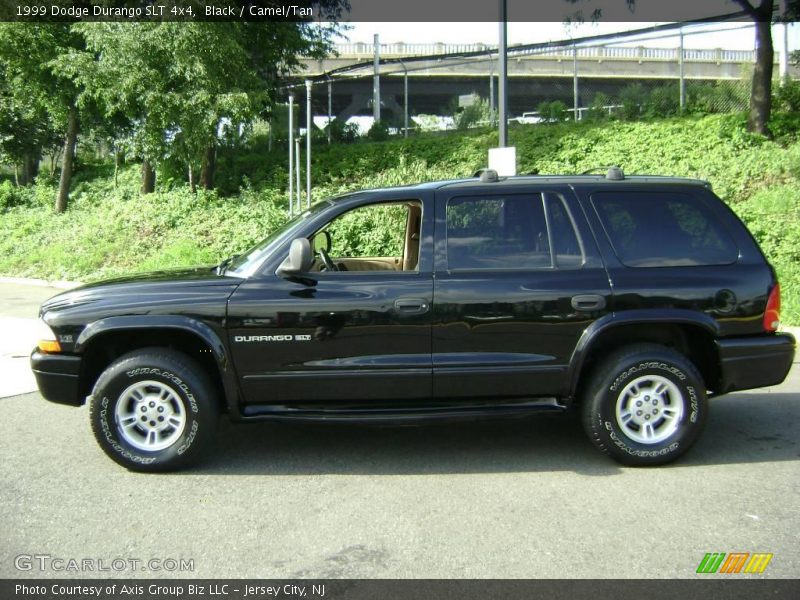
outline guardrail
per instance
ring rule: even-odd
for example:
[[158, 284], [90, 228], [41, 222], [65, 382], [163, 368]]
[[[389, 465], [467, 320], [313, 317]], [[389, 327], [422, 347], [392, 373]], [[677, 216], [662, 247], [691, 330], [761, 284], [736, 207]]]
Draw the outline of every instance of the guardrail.
[[[678, 61], [680, 48], [657, 48], [601, 45], [601, 46], [577, 47], [577, 55], [579, 59], [612, 60], [661, 61]], [[398, 42], [389, 44], [380, 44], [380, 57], [390, 57], [440, 55], [491, 50], [496, 50], [496, 46], [483, 44], [407, 43]], [[755, 61], [755, 50], [729, 50], [716, 48], [714, 49], [684, 49], [684, 61], [723, 63], [751, 63]], [[525, 56], [567, 60], [572, 60], [572, 49], [568, 47], [526, 50], [516, 50], [511, 45], [508, 50], [511, 56]], [[374, 46], [366, 43], [335, 44], [335, 49], [340, 57], [368, 58], [373, 56]], [[775, 52], [775, 63], [780, 59]]]

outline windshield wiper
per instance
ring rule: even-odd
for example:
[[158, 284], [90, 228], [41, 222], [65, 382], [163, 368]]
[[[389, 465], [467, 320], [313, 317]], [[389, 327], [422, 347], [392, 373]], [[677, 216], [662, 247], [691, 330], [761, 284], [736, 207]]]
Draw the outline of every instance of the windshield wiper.
[[216, 266], [216, 275], [224, 275], [227, 269], [233, 261], [238, 255], [234, 255], [225, 259]]

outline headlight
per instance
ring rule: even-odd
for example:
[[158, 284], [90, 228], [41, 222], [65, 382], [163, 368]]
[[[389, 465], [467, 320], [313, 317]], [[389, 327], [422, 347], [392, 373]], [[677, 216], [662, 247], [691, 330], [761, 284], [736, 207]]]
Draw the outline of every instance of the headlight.
[[48, 325], [44, 321], [40, 319], [37, 325], [37, 336], [39, 340], [37, 346], [39, 351], [47, 353], [61, 353], [61, 347], [56, 336]]

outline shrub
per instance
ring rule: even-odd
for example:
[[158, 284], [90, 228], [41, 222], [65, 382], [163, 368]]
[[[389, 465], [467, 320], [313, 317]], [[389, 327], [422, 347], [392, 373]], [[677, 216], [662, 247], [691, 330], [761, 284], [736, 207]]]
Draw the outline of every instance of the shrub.
[[375, 121], [367, 133], [367, 138], [372, 141], [383, 141], [388, 140], [390, 136], [389, 129], [389, 124], [385, 121]]
[[0, 211], [15, 206], [27, 203], [29, 196], [28, 189], [14, 185], [11, 181], [5, 180], [0, 185]]
[[587, 113], [585, 120], [591, 122], [601, 121], [609, 118], [609, 110], [607, 107], [611, 104], [611, 100], [609, 96], [603, 92], [598, 92], [595, 95]]
[[491, 109], [488, 101], [474, 95], [472, 104], [455, 113], [454, 118], [457, 129], [465, 129], [488, 124], [492, 118]]
[[796, 80], [790, 80], [774, 88], [773, 103], [773, 109], [788, 112], [800, 112], [800, 81]]
[[556, 123], [565, 121], [567, 117], [567, 105], [563, 102], [559, 100], [549, 102], [541, 102], [537, 108], [540, 118], [544, 121], [552, 123]]
[[343, 143], [352, 143], [358, 140], [359, 136], [359, 126], [355, 123], [349, 123], [335, 117], [330, 124], [332, 141]]

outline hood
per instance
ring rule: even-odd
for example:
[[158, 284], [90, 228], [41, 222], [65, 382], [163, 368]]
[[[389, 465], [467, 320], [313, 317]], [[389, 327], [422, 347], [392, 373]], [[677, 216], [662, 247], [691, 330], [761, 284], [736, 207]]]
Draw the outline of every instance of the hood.
[[54, 296], [41, 305], [40, 314], [49, 323], [56, 321], [85, 322], [111, 316], [146, 314], [185, 314], [224, 311], [226, 299], [243, 280], [235, 277], [217, 275], [213, 266], [145, 273], [90, 283]]

